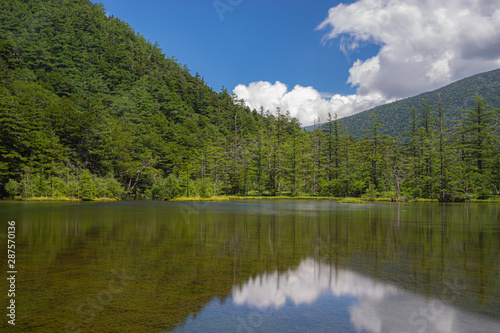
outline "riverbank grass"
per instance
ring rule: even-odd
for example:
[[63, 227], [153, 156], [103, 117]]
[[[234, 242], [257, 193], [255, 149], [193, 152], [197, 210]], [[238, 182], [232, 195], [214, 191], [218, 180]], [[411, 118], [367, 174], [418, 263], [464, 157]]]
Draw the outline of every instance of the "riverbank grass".
[[86, 199], [74, 198], [59, 196], [61, 197], [47, 197], [41, 196], [43, 197], [31, 197], [27, 198], [15, 197], [14, 200], [22, 201], [26, 201], [51, 202], [79, 202], [84, 201], [105, 202], [114, 202], [119, 201], [118, 199], [114, 198], [100, 198]]

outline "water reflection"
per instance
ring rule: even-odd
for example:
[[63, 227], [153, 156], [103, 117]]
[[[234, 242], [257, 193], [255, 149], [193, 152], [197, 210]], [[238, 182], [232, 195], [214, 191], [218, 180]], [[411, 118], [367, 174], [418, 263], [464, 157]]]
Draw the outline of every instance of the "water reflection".
[[[436, 332], [440, 333], [463, 332], [500, 332], [500, 322], [483, 318], [477, 315], [463, 311], [453, 306], [453, 302], [464, 290], [464, 286], [458, 279], [448, 284], [442, 298], [427, 298], [404, 290], [390, 284], [378, 282], [367, 276], [345, 269], [337, 269], [326, 263], [321, 263], [308, 258], [296, 268], [283, 273], [263, 274], [250, 279], [247, 283], [233, 289], [232, 296], [234, 305], [254, 307], [263, 313], [267, 311], [279, 311], [291, 302], [295, 307], [307, 305], [316, 311], [318, 307], [334, 309], [338, 306], [338, 300], [346, 297], [352, 299], [352, 303], [343, 303], [349, 313], [350, 329], [375, 333], [386, 332]], [[301, 321], [301, 318], [289, 318], [286, 326], [293, 327], [297, 325], [294, 321]]]
[[289, 270], [285, 273], [279, 274], [275, 272], [271, 274], [264, 274], [251, 279], [243, 286], [234, 288], [232, 296], [236, 305], [246, 304], [260, 308], [266, 308], [272, 306], [277, 310], [289, 300], [295, 305], [312, 304], [324, 293], [329, 292], [336, 297], [367, 297], [375, 300], [384, 298], [396, 293], [397, 288], [381, 283], [376, 283], [372, 280], [349, 270], [335, 270], [331, 265], [316, 262], [311, 258], [302, 262], [296, 270]]
[[[499, 331], [497, 320], [500, 316], [500, 205], [367, 204], [363, 205], [346, 205], [325, 201], [251, 201], [219, 203], [132, 202], [63, 204], [57, 203], [0, 203], [0, 215], [17, 221], [16, 245], [19, 275], [19, 289], [15, 332], [79, 332], [73, 326], [84, 332], [169, 332], [173, 329], [186, 332], [261, 332], [306, 331], [321, 332], [399, 332]], [[116, 271], [125, 272], [136, 278], [111, 299], [104, 298]], [[0, 238], [0, 247], [6, 248], [6, 238]], [[8, 265], [4, 255], [0, 260], [0, 266]], [[0, 331], [7, 327], [5, 323], [0, 325]]]

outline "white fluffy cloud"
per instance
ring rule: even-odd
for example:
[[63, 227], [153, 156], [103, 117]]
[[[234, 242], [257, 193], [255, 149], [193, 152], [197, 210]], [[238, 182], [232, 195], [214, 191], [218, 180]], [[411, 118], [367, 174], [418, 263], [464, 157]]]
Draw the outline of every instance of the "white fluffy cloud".
[[348, 82], [359, 87], [357, 93], [361, 95], [377, 91], [389, 98], [400, 98], [435, 89], [456, 80], [481, 72], [498, 68], [500, 63], [500, 12], [497, 1], [487, 0], [452, 0], [432, 1], [410, 0], [405, 1], [385, 0], [361, 0], [349, 5], [342, 4], [330, 9], [328, 17], [318, 28], [322, 29], [331, 28], [325, 39], [333, 39], [348, 36], [350, 43], [345, 49], [353, 49], [361, 42], [371, 42], [381, 45], [379, 53], [374, 57], [364, 61], [358, 60], [351, 68]]
[[376, 92], [363, 95], [350, 95], [344, 96], [336, 94], [328, 98], [323, 97], [317, 90], [312, 87], [303, 87], [297, 84], [290, 92], [286, 85], [278, 81], [273, 84], [269, 82], [260, 81], [251, 83], [247, 86], [243, 85], [239, 85], [232, 90], [239, 98], [245, 100], [247, 105], [252, 109], [258, 110], [262, 107], [266, 110], [274, 112], [279, 106], [283, 112], [289, 111], [292, 117], [296, 117], [305, 125], [310, 125], [314, 123], [315, 118], [319, 117], [322, 122], [326, 121], [330, 112], [333, 118], [335, 113], [340, 118], [372, 107], [383, 103], [387, 100], [380, 93]]
[[500, 67], [500, 10], [497, 0], [450, 0], [432, 1], [410, 0], [360, 0], [351, 4], [340, 4], [330, 9], [326, 20], [319, 25], [317, 29], [329, 29], [324, 40], [341, 39], [342, 51], [351, 55], [355, 49], [367, 43], [380, 44], [380, 49], [377, 55], [367, 60], [356, 60], [350, 70], [347, 82], [358, 88], [356, 95], [346, 96], [335, 95], [330, 99], [322, 98], [320, 93], [311, 87], [295, 86], [290, 92], [283, 83], [255, 82], [247, 86], [239, 85], [234, 90], [235, 94], [246, 101], [249, 107], [273, 110], [278, 106], [288, 110], [306, 125], [311, 124], [318, 115], [324, 120], [328, 112], [337, 113], [339, 117], [352, 114], [394, 99], [407, 97], [423, 92], [433, 90], [452, 82], [471, 75]]

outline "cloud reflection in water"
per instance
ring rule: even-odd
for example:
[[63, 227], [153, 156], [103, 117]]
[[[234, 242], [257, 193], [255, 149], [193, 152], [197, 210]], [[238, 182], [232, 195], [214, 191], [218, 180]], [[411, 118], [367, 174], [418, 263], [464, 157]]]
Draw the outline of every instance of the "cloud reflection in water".
[[343, 269], [337, 269], [325, 263], [320, 263], [311, 259], [307, 259], [300, 264], [296, 270], [289, 269], [286, 273], [266, 273], [250, 279], [247, 283], [233, 289], [232, 298], [235, 305], [240, 306], [244, 305], [254, 307], [261, 311], [270, 310], [278, 310], [291, 301], [295, 306], [308, 305], [314, 305], [320, 296], [329, 295], [333, 303], [340, 297], [352, 297], [358, 299], [349, 308], [350, 321], [356, 331], [378, 332], [436, 332], [440, 333], [463, 332], [500, 332], [500, 323], [474, 314], [463, 311], [445, 302], [455, 299], [451, 295], [458, 290], [449, 290], [447, 297], [443, 296], [443, 300], [426, 298], [401, 289], [389, 284], [379, 282], [355, 272]]

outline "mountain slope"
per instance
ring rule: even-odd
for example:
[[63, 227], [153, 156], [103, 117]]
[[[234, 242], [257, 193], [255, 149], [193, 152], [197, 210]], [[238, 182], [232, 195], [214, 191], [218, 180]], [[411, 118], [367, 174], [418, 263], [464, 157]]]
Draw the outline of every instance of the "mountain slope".
[[[436, 90], [380, 106], [371, 109], [339, 120], [339, 123], [347, 127], [349, 134], [356, 138], [360, 138], [365, 137], [367, 128], [371, 128], [371, 113], [375, 114], [378, 122], [382, 123], [384, 127], [381, 130], [381, 134], [386, 134], [392, 136], [400, 136], [402, 132], [407, 131], [412, 121], [412, 107], [416, 107], [417, 113], [421, 113], [423, 109], [424, 99], [430, 107], [434, 107], [440, 100], [443, 106], [448, 127], [453, 127], [454, 121], [459, 119], [461, 111], [465, 109], [469, 109], [472, 105], [474, 100], [473, 96], [477, 95], [486, 101], [492, 109], [500, 108], [500, 69], [495, 70], [475, 75], [461, 80]], [[312, 130], [314, 126], [310, 126], [306, 129]]]
[[[197, 149], [217, 139], [219, 147], [225, 142], [234, 142], [234, 135], [227, 137], [235, 125], [235, 114], [238, 118], [240, 132], [253, 133], [260, 115], [234, 103], [234, 99], [225, 89], [218, 94], [207, 86], [201, 76], [191, 74], [188, 68], [172, 58], [166, 58], [159, 47], [135, 32], [128, 24], [114, 17], [107, 17], [103, 6], [86, 0], [17, 0], [0, 2], [0, 197], [4, 193], [3, 188], [9, 179], [29, 178], [35, 173], [52, 175], [73, 174], [78, 181], [82, 173], [86, 171], [88, 176], [115, 178], [132, 194], [139, 187], [150, 186], [163, 175], [175, 174], [187, 178], [200, 171], [194, 166], [193, 156], [199, 156]], [[68, 181], [60, 191], [51, 186], [51, 192], [33, 190], [30, 195], [48, 196], [52, 193], [74, 194], [68, 187]]]

